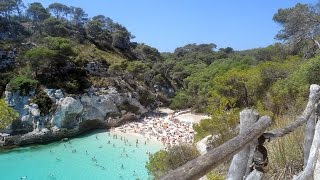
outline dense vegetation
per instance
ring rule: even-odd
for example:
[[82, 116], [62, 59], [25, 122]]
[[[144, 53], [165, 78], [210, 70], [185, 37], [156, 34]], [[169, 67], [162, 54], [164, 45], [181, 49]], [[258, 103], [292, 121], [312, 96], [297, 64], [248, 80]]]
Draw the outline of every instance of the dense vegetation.
[[[163, 54], [165, 61], [160, 67], [166, 66], [166, 77], [176, 85], [177, 92], [171, 103], [170, 108], [191, 108], [195, 111], [204, 112], [211, 114], [211, 119], [204, 120], [194, 127], [197, 133], [195, 137], [196, 141], [210, 135], [215, 135], [211, 142], [211, 147], [216, 147], [237, 134], [235, 129], [238, 124], [239, 111], [244, 108], [254, 107], [262, 114], [271, 115], [275, 121], [274, 126], [280, 127], [289, 122], [302, 111], [307, 99], [310, 84], [320, 84], [318, 76], [320, 59], [318, 55], [319, 47], [319, 4], [313, 6], [298, 4], [294, 7], [280, 10], [274, 15], [273, 20], [280, 24], [283, 28], [275, 37], [285, 42], [281, 44], [277, 43], [268, 47], [242, 51], [235, 51], [231, 48], [222, 48], [217, 51], [213, 49], [216, 45], [200, 45], [192, 44], [176, 49], [174, 53]], [[269, 145], [272, 173], [285, 172], [289, 169], [294, 173], [299, 171], [303, 165], [302, 160], [302, 136], [301, 129], [291, 135]], [[279, 176], [271, 175], [275, 178], [285, 178], [293, 173], [283, 173]]]
[[161, 150], [157, 152], [154, 154], [150, 155], [149, 160], [149, 161], [146, 165], [146, 167], [150, 173], [151, 172], [157, 179], [163, 175], [167, 172], [175, 169], [198, 156], [198, 153], [195, 147], [187, 145], [176, 145], [178, 146], [173, 146], [173, 147], [166, 151], [165, 150]]
[[[150, 105], [156, 102], [164, 103], [174, 109], [190, 108], [195, 111], [211, 114], [211, 119], [205, 120], [194, 127], [197, 132], [196, 141], [210, 134], [220, 135], [212, 143], [213, 148], [235, 135], [234, 129], [238, 122], [238, 113], [242, 108], [253, 107], [263, 114], [272, 115], [276, 122], [275, 126], [282, 124], [280, 119], [287, 119], [300, 112], [306, 101], [308, 93], [308, 86], [313, 83], [320, 84], [320, 57], [317, 55], [319, 51], [319, 3], [313, 6], [298, 4], [294, 7], [280, 10], [274, 15], [273, 20], [281, 25], [282, 29], [275, 37], [285, 42], [274, 44], [264, 48], [260, 48], [243, 51], [236, 51], [231, 47], [219, 48], [215, 43], [203, 44], [190, 44], [176, 48], [174, 52], [168, 53], [161, 53], [156, 49], [145, 44], [133, 42], [134, 36], [122, 25], [103, 15], [97, 15], [90, 18], [82, 8], [76, 7], [71, 7], [58, 3], [53, 3], [44, 8], [40, 2], [31, 3], [26, 7], [21, 0], [0, 0], [0, 50], [10, 51], [16, 47], [18, 53], [15, 66], [1, 69], [0, 74], [0, 94], [4, 93], [7, 83], [9, 89], [24, 95], [35, 89], [36, 95], [31, 101], [38, 104], [42, 113], [48, 113], [54, 108], [49, 98], [43, 93], [42, 88], [59, 88], [70, 94], [77, 94], [82, 93], [91, 86], [98, 87], [115, 86], [120, 91], [134, 90], [138, 92], [140, 102], [145, 105]], [[147, 166], [151, 173], [158, 176], [182, 163], [168, 159], [171, 151], [166, 152], [162, 151], [150, 157], [150, 162]], [[2, 127], [16, 118], [16, 114], [0, 100], [1, 113], [6, 112], [0, 122]], [[286, 148], [275, 163], [280, 162], [278, 167], [286, 168], [287, 162], [302, 162], [297, 158], [286, 154], [290, 148]], [[95, 64], [94, 73], [88, 66]], [[158, 159], [165, 159], [164, 164], [159, 164]], [[124, 105], [128, 109], [135, 111], [134, 108]], [[301, 145], [299, 138], [295, 138], [297, 143]], [[168, 89], [174, 89], [173, 93]]]
[[1, 108], [0, 115], [0, 129], [2, 129], [6, 127], [8, 125], [14, 120], [18, 117], [17, 111], [16, 113], [11, 107], [8, 107], [8, 106], [4, 100], [2, 99], [0, 99], [0, 110]]

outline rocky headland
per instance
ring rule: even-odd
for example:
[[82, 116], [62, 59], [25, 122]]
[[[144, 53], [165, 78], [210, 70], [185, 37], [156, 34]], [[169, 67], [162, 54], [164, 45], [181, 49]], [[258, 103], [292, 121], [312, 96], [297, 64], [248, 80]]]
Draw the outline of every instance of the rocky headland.
[[5, 91], [5, 99], [8, 105], [15, 109], [19, 114], [19, 119], [15, 121], [0, 133], [2, 137], [1, 146], [17, 146], [38, 143], [45, 143], [69, 137], [75, 136], [93, 129], [116, 127], [126, 122], [138, 120], [142, 114], [149, 112], [147, 108], [140, 104], [137, 96], [133, 93], [119, 93], [115, 87], [109, 87], [108, 89], [104, 88], [94, 88], [88, 89], [85, 93], [77, 95], [65, 95], [61, 89], [44, 89], [44, 91], [49, 98], [54, 102], [55, 110], [47, 114], [40, 113], [40, 110], [38, 105], [29, 101], [35, 94], [34, 90], [25, 95], [22, 95], [18, 92]]

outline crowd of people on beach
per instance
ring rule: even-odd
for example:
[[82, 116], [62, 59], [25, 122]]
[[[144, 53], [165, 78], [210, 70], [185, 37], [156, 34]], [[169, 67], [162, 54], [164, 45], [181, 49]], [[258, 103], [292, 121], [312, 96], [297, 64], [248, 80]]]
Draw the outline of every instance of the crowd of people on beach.
[[115, 130], [118, 130], [124, 133], [138, 133], [148, 138], [155, 138], [163, 143], [166, 147], [170, 147], [176, 145], [184, 143], [187, 144], [192, 144], [194, 135], [193, 124], [192, 122], [181, 121], [176, 117], [182, 113], [177, 112], [170, 114], [161, 114], [157, 113], [151, 116], [145, 117], [140, 120], [141, 121], [127, 123], [119, 127], [115, 128]]

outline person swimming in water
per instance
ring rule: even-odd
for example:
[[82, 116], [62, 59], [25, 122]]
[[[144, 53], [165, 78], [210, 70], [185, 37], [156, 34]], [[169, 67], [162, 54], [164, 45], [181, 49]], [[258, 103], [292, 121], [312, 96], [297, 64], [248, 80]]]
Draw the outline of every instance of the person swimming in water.
[[97, 160], [95, 156], [93, 157], [92, 158], [93, 161], [97, 162]]
[[27, 176], [22, 176], [20, 179], [20, 180], [27, 179]]
[[122, 163], [121, 168], [124, 169], [124, 165]]
[[55, 174], [54, 176], [54, 173], [50, 173], [49, 176], [52, 178], [54, 178]]

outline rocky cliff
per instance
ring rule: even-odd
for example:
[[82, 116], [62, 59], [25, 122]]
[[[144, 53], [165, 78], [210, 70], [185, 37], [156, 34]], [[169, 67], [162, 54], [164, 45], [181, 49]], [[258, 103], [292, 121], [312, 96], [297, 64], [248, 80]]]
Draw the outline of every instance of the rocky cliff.
[[115, 87], [109, 87], [108, 89], [104, 88], [93, 88], [87, 89], [85, 93], [77, 95], [66, 95], [59, 89], [45, 89], [43, 90], [52, 101], [55, 107], [53, 111], [47, 114], [41, 114], [38, 104], [30, 103], [31, 98], [36, 94], [33, 90], [26, 95], [22, 95], [18, 92], [5, 91], [5, 99], [9, 106], [13, 107], [18, 112], [20, 116], [19, 120], [6, 128], [5, 132], [16, 136], [7, 138], [5, 145], [21, 145], [33, 143], [40, 143], [76, 135], [77, 134], [92, 129], [116, 126], [126, 121], [137, 120], [141, 114], [144, 114], [149, 111], [138, 101], [139, 98], [137, 94], [128, 92], [124, 93], [119, 93]]

